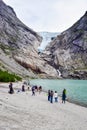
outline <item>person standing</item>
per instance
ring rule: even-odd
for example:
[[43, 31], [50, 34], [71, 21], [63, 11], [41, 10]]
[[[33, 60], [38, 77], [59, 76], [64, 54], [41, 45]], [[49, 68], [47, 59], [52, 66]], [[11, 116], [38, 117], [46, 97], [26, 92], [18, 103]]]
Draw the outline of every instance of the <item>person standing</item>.
[[23, 83], [22, 88], [22, 92], [25, 92], [25, 87]]
[[50, 98], [51, 92], [52, 91], [48, 90], [48, 101], [50, 101]]
[[62, 93], [62, 103], [65, 103], [66, 99], [66, 89], [64, 89]]
[[9, 93], [12, 94], [14, 93], [12, 81], [9, 85]]
[[54, 94], [55, 102], [58, 102], [58, 94], [56, 90]]
[[39, 88], [39, 94], [40, 94], [42, 90], [42, 86], [39, 86], [38, 90]]
[[50, 96], [50, 103], [53, 103], [53, 91], [51, 89]]
[[34, 95], [35, 97], [35, 87], [33, 85], [32, 90], [32, 97]]

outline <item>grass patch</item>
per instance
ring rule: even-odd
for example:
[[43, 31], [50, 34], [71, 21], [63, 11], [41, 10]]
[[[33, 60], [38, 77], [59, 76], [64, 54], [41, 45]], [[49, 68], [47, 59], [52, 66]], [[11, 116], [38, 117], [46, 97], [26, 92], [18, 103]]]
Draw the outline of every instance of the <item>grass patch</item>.
[[7, 71], [4, 71], [0, 70], [0, 82], [10, 82], [21, 81], [23, 79], [17, 75], [13, 74], [11, 74]]

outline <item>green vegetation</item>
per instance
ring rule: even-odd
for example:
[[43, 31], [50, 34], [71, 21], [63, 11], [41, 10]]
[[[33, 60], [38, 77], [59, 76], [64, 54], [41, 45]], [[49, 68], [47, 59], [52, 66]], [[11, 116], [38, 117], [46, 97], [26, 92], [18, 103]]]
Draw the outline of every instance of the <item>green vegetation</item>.
[[3, 51], [5, 54], [10, 55], [10, 52], [14, 50], [11, 46], [5, 45], [1, 43], [0, 42], [0, 47]]
[[87, 42], [87, 37], [85, 37], [83, 38], [84, 42]]
[[87, 67], [85, 68], [78, 68], [73, 71], [87, 71]]
[[79, 33], [83, 33], [85, 31], [83, 29], [79, 29], [78, 32]]
[[0, 82], [13, 82], [22, 80], [22, 78], [14, 74], [11, 74], [7, 72], [9, 71], [4, 71], [0, 70]]
[[10, 40], [14, 43], [16, 43], [16, 42], [18, 38], [18, 36], [9, 36]]

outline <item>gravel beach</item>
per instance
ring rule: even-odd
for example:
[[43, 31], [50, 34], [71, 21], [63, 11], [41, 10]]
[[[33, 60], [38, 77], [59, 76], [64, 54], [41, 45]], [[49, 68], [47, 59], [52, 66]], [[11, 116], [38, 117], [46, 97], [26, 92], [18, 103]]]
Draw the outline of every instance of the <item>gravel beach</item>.
[[35, 96], [32, 96], [32, 95], [31, 91], [21, 92], [17, 92], [17, 87], [20, 88], [21, 84], [22, 83], [13, 85], [15, 89], [16, 88], [14, 94], [9, 94], [8, 91], [8, 84], [1, 84], [0, 82], [0, 130], [87, 130], [87, 108], [80, 106], [67, 102], [64, 104], [63, 105], [60, 96], [59, 98], [59, 102], [57, 103], [53, 102], [53, 104], [47, 101], [47, 95], [44, 91], [40, 94], [37, 92]]

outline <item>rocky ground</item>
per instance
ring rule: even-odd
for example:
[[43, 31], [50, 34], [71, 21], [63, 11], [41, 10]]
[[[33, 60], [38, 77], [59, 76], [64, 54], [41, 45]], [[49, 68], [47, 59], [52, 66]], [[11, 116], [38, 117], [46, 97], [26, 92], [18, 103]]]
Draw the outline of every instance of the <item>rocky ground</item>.
[[36, 94], [35, 96], [31, 96], [31, 91], [21, 92], [17, 92], [17, 88], [21, 88], [21, 83], [13, 84], [15, 89], [15, 93], [11, 95], [9, 94], [8, 93], [8, 84], [0, 84], [0, 130], [86, 130], [87, 128], [87, 108], [82, 107], [77, 105], [66, 102], [66, 104], [62, 104], [61, 102], [61, 98], [59, 98], [59, 102], [57, 103], [54, 102], [53, 104], [47, 101], [47, 94], [43, 92], [41, 94], [37, 93]]

